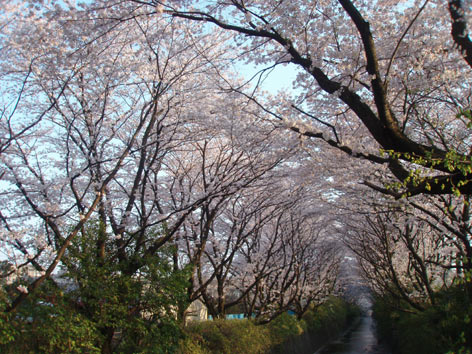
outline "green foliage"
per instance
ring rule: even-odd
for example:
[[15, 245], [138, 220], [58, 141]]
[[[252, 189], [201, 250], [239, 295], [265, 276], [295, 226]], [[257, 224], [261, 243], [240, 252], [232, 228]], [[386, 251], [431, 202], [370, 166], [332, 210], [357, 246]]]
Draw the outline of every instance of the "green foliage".
[[256, 326], [253, 321], [245, 319], [240, 320], [218, 320], [192, 323], [187, 329], [188, 337], [191, 343], [187, 340], [182, 343], [181, 349], [183, 353], [194, 354], [189, 349], [198, 345], [199, 349], [194, 352], [209, 353], [266, 353], [269, 349], [271, 345], [269, 329], [265, 326]]
[[[380, 153], [393, 159], [399, 160], [402, 159], [419, 166], [419, 168], [412, 168], [409, 172], [408, 176], [401, 181], [390, 183], [385, 188], [398, 191], [403, 190], [407, 190], [409, 186], [417, 187], [423, 184], [426, 191], [431, 191], [433, 183], [442, 189], [440, 190], [445, 190], [446, 186], [451, 189], [452, 193], [457, 196], [461, 196], [460, 188], [470, 182], [470, 176], [472, 173], [472, 161], [470, 157], [458, 153], [452, 149], [446, 152], [446, 154], [443, 158], [433, 157], [430, 153], [429, 155], [421, 156], [406, 152], [406, 153], [397, 152], [393, 150], [385, 150], [381, 149]], [[452, 176], [440, 182], [438, 178], [430, 179], [430, 175], [437, 166], [444, 166], [451, 174]], [[454, 175], [463, 177], [454, 184], [452, 177]], [[405, 192], [403, 197], [408, 197], [411, 193]], [[470, 115], [470, 111], [466, 114]]]
[[181, 341], [180, 352], [184, 354], [223, 353], [285, 353], [295, 353], [313, 351], [338, 335], [358, 313], [354, 307], [337, 298], [330, 298], [326, 303], [316, 308], [312, 308], [304, 315], [302, 320], [298, 320], [295, 316], [284, 313], [266, 325], [257, 325], [251, 320], [220, 320], [192, 323], [186, 330], [187, 337]]
[[472, 334], [470, 330], [470, 320], [472, 316], [472, 304], [468, 295], [460, 285], [451, 289], [437, 293], [435, 306], [430, 306], [421, 312], [413, 310], [405, 303], [396, 299], [385, 297], [376, 299], [374, 312], [378, 325], [380, 335], [391, 343], [396, 352], [403, 353], [433, 354], [438, 353], [470, 353], [472, 349]]
[[[151, 256], [145, 255], [135, 255], [129, 259], [119, 261], [114, 252], [110, 252], [111, 244], [105, 245], [108, 249], [105, 257], [97, 257], [95, 245], [104, 236], [101, 225], [92, 225], [89, 232], [82, 236], [74, 246], [69, 248], [67, 259], [69, 277], [76, 280], [80, 286], [68, 295], [84, 304], [84, 309], [88, 316], [102, 333], [111, 328], [120, 333], [119, 337], [120, 341], [114, 351], [130, 353], [158, 353], [171, 351], [175, 349], [181, 336], [180, 328], [177, 323], [176, 312], [179, 306], [186, 306], [186, 291], [188, 272], [174, 270], [171, 261], [172, 248], [166, 248]], [[142, 264], [138, 269], [134, 270], [134, 264]]]
[[[114, 353], [167, 353], [176, 351], [182, 334], [177, 317], [178, 309], [187, 306], [186, 289], [189, 275], [187, 270], [180, 271], [173, 268], [171, 248], [161, 249], [151, 256], [134, 255], [141, 258], [125, 257], [119, 260], [114, 249], [114, 244], [99, 223], [89, 223], [85, 231], [80, 234], [68, 249], [64, 259], [63, 272], [58, 287], [51, 282], [47, 282], [26, 300], [15, 314], [6, 319], [0, 318], [0, 352], [11, 353], [91, 353], [100, 352], [105, 342], [112, 345]], [[10, 290], [12, 297], [16, 294], [15, 285], [2, 289], [6, 295]], [[105, 252], [99, 253], [101, 243], [105, 245]], [[0, 299], [6, 304], [9, 300], [9, 295]]]
[[290, 315], [287, 313], [283, 313], [274, 320], [267, 325], [270, 331], [272, 343], [277, 345], [281, 344], [286, 341], [291, 337], [296, 337], [301, 335], [305, 332], [307, 328], [307, 323], [303, 320], [297, 320], [296, 316]]
[[324, 337], [330, 337], [330, 338], [338, 333], [349, 323], [355, 318], [359, 316], [359, 309], [355, 306], [346, 302], [339, 298], [335, 297], [332, 297], [321, 306], [309, 310], [303, 317], [307, 325], [307, 331], [320, 334]]
[[126, 335], [123, 339], [124, 339], [115, 351], [120, 353], [151, 354], [173, 353], [177, 351], [181, 339], [184, 338], [180, 327], [176, 321], [167, 319], [154, 323], [143, 321], [136, 328], [127, 330]]
[[[7, 315], [8, 319], [2, 323], [7, 326], [2, 335], [3, 340], [0, 344], [0, 352], [6, 353], [98, 353], [99, 349], [96, 345], [99, 336], [93, 323], [68, 305], [66, 300], [57, 289], [52, 288], [48, 283], [37, 292], [30, 296], [23, 305], [16, 313]], [[55, 298], [55, 304], [45, 301], [45, 297]], [[3, 287], [12, 291], [12, 287]]]
[[11, 315], [4, 312], [7, 306], [9, 301], [7, 292], [3, 284], [0, 288], [0, 347], [14, 341], [19, 334], [15, 327], [12, 324]]
[[35, 321], [28, 326], [23, 327], [21, 339], [25, 344], [36, 342], [36, 348], [35, 352], [48, 353], [100, 353], [99, 349], [96, 345], [99, 336], [93, 323], [81, 314], [71, 311], [64, 307], [58, 306], [51, 308], [48, 306], [44, 306], [42, 313], [38, 313]]

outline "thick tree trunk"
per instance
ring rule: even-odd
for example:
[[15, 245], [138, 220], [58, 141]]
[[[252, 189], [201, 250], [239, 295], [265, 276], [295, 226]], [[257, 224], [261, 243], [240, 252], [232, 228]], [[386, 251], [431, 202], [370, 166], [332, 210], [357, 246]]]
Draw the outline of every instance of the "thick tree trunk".
[[115, 332], [115, 328], [108, 327], [104, 329], [105, 338], [101, 349], [101, 353], [104, 354], [112, 354], [113, 352], [113, 337]]

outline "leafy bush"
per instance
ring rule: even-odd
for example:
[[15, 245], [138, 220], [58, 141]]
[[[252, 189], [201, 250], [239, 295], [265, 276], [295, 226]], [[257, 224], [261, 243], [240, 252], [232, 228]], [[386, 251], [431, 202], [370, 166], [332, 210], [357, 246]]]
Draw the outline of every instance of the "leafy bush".
[[332, 297], [321, 306], [309, 310], [303, 317], [303, 318], [307, 325], [307, 331], [311, 333], [315, 333], [325, 338], [332, 338], [337, 336], [355, 317], [359, 316], [359, 309], [355, 306], [346, 302], [339, 298]]
[[[267, 326], [256, 326], [252, 320], [242, 319], [244, 320], [218, 320], [192, 323], [187, 329], [188, 337], [190, 340], [183, 341], [181, 348], [183, 352], [188, 354], [199, 353], [266, 353], [271, 346], [270, 333]], [[195, 346], [200, 349], [195, 350]], [[189, 351], [190, 347], [193, 351]]]
[[54, 306], [37, 298], [32, 296], [20, 309], [5, 322], [8, 326], [8, 334], [11, 340], [0, 343], [0, 351], [3, 353], [78, 353], [99, 353], [100, 351], [96, 345], [99, 335], [94, 324], [85, 317], [77, 312], [71, 310], [62, 304]]
[[289, 315], [288, 313], [283, 313], [274, 320], [267, 325], [271, 335], [271, 340], [273, 344], [277, 345], [282, 343], [286, 341], [290, 338], [298, 337], [303, 334], [306, 330], [307, 326], [304, 320], [297, 320], [296, 316]]
[[186, 330], [187, 337], [181, 341], [180, 352], [184, 354], [232, 353], [245, 353], [249, 354], [264, 353], [296, 353], [313, 351], [331, 339], [336, 337], [341, 331], [345, 329], [352, 318], [358, 314], [356, 309], [339, 298], [331, 298], [321, 306], [311, 309], [299, 321], [295, 316], [284, 313], [266, 325], [257, 325], [251, 320], [218, 320], [192, 323]]
[[438, 353], [472, 353], [472, 333], [470, 329], [470, 320], [472, 316], [472, 305], [466, 292], [460, 286], [436, 293], [436, 302], [434, 306], [427, 306], [424, 311], [418, 311], [411, 308], [404, 302], [387, 297], [375, 299], [374, 314], [378, 324], [380, 336], [390, 343], [395, 352], [402, 353], [434, 354]]
[[[176, 314], [178, 308], [186, 307], [187, 296], [186, 291], [189, 275], [187, 270], [175, 270], [171, 262], [172, 249], [163, 248], [151, 255], [143, 255], [139, 260], [142, 264], [132, 273], [134, 259], [118, 262], [111, 251], [103, 257], [97, 257], [96, 246], [99, 238], [104, 236], [104, 231], [100, 224], [89, 222], [85, 232], [78, 235], [63, 257], [63, 273], [56, 283], [47, 281], [24, 301], [15, 313], [11, 315], [2, 314], [0, 318], [0, 353], [90, 353], [101, 352], [107, 346], [107, 352], [126, 353], [161, 353], [176, 352], [182, 332]], [[3, 284], [0, 288], [0, 310], [4, 309], [18, 291], [15, 284]]]

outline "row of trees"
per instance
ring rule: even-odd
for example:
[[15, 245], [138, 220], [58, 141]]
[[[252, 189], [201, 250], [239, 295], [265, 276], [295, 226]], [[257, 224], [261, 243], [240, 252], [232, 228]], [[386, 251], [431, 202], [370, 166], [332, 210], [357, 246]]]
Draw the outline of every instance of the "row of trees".
[[[470, 6], [462, 1], [420, 1], [406, 2], [376, 1], [236, 1], [184, 2], [175, 1], [134, 1], [149, 8], [148, 14], [154, 17], [156, 8], [165, 14], [197, 23], [209, 23], [235, 35], [239, 52], [249, 62], [265, 66], [260, 73], [260, 80], [275, 66], [289, 64], [299, 69], [293, 94], [282, 92], [272, 97], [236, 86], [231, 87], [265, 109], [272, 117], [300, 136], [305, 148], [309, 150], [321, 176], [328, 176], [335, 185], [330, 199], [338, 205], [338, 222], [333, 224], [332, 233], [341, 233], [348, 247], [357, 255], [363, 274], [377, 295], [395, 299], [389, 304], [406, 311], [420, 313], [435, 307], [443, 318], [450, 316], [457, 327], [445, 341], [459, 349], [461, 345], [471, 346], [467, 328], [469, 312], [450, 314], [462, 297], [471, 300], [470, 276], [472, 263], [469, 196], [471, 192], [470, 76], [472, 45], [468, 32], [471, 23]], [[444, 294], [457, 290], [460, 294], [444, 302]], [[366, 185], [378, 194], [368, 192], [356, 183]]]
[[[43, 275], [11, 292], [4, 312], [17, 312], [31, 294], [50, 281], [59, 265], [79, 284], [77, 246], [86, 241], [84, 252], [93, 254], [93, 269], [108, 269], [108, 274], [150, 281], [151, 265], [183, 275], [186, 301], [202, 299], [216, 318], [238, 303], [262, 323], [290, 307], [301, 313], [332, 290], [339, 259], [333, 237], [340, 234], [359, 259], [363, 273], [376, 293], [393, 297], [409, 305], [408, 311], [422, 311], [437, 304], [438, 292], [457, 287], [470, 299], [471, 246], [469, 205], [471, 164], [470, 114], [470, 74], [472, 43], [469, 37], [470, 9], [461, 1], [307, 1], [144, 1], [96, 1], [77, 5], [71, 1], [32, 1], [4, 5], [1, 14], [1, 51], [2, 109], [1, 113], [2, 239], [5, 256], [16, 268], [32, 265]], [[297, 72], [293, 92], [266, 93], [259, 84], [278, 65], [292, 65]], [[231, 68], [245, 61], [262, 68], [250, 83], [239, 78]], [[99, 325], [104, 352], [111, 351], [116, 332], [125, 325]], [[132, 306], [122, 311], [130, 314], [143, 313]], [[184, 306], [177, 305], [179, 317], [184, 315]]]
[[46, 351], [131, 352], [155, 349], [158, 342], [168, 351], [176, 344], [179, 321], [184, 321], [188, 305], [199, 298], [214, 317], [224, 317], [228, 308], [236, 305], [261, 324], [290, 309], [300, 316], [312, 305], [320, 304], [335, 289], [340, 253], [321, 225], [324, 216], [315, 207], [307, 186], [300, 185], [290, 172], [301, 156], [297, 139], [281, 139], [282, 129], [268, 120], [266, 112], [240, 94], [228, 91], [225, 68], [234, 59], [223, 32], [165, 16], [151, 16], [131, 3], [74, 5], [64, 2], [7, 4], [1, 11], [1, 52], [0, 73], [2, 82], [1, 139], [1, 243], [3, 271], [1, 330], [5, 349]]
[[345, 243], [357, 257], [361, 275], [372, 290], [374, 306], [380, 330], [396, 350], [403, 352], [419, 352], [423, 353], [452, 351], [463, 352], [470, 350], [472, 338], [468, 329], [470, 316], [471, 286], [470, 252], [471, 248], [470, 207], [468, 194], [460, 197], [445, 195], [433, 197], [419, 196], [413, 199], [397, 201], [383, 200], [374, 206], [370, 203], [368, 210], [362, 215], [352, 213], [352, 219], [342, 228]]
[[350, 224], [345, 230], [345, 240], [350, 248], [358, 257], [363, 273], [368, 280], [375, 293], [390, 296], [407, 303], [417, 311], [423, 311], [430, 306], [435, 305], [438, 292], [454, 288], [461, 284], [465, 292], [470, 296], [470, 283], [465, 281], [470, 273], [470, 213], [468, 196], [457, 198], [449, 196], [440, 197], [397, 203], [387, 203], [376, 206], [374, 211]]

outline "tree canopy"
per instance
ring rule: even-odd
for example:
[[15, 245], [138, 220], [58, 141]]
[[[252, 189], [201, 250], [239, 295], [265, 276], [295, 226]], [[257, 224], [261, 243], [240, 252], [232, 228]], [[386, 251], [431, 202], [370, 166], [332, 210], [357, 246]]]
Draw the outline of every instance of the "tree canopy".
[[[471, 88], [472, 43], [468, 33], [471, 7], [463, 1], [238, 0], [224, 1], [137, 0], [49, 1], [3, 2], [0, 11], [0, 239], [2, 257], [1, 328], [10, 334], [3, 344], [14, 343], [25, 328], [56, 316], [84, 338], [84, 348], [107, 353], [149, 347], [163, 333], [170, 333], [166, 346], [173, 347], [190, 302], [201, 300], [214, 317], [223, 317], [235, 305], [261, 325], [290, 309], [300, 317], [309, 309], [341, 291], [338, 275], [347, 247], [359, 260], [360, 271], [376, 294], [392, 294], [416, 312], [438, 304], [438, 292], [458, 287], [469, 295], [472, 258], [469, 200], [472, 191], [471, 142]], [[298, 74], [292, 86], [279, 91], [265, 91], [262, 82], [276, 66], [294, 66]], [[258, 73], [249, 79], [239, 72], [244, 65], [256, 65]], [[37, 332], [40, 348], [51, 348], [47, 333]], [[29, 315], [36, 304], [45, 313]], [[67, 335], [59, 346], [72, 345]]]

